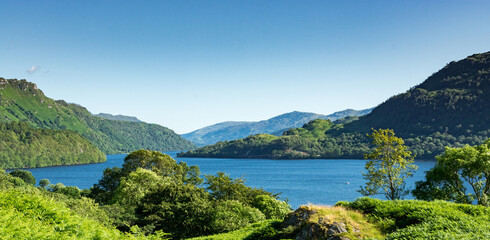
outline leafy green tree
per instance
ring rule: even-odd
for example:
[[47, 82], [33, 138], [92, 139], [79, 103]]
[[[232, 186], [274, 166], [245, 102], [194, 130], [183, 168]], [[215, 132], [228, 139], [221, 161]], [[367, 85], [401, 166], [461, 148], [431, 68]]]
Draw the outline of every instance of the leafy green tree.
[[121, 205], [130, 206], [135, 206], [144, 195], [153, 189], [159, 188], [160, 187], [167, 183], [164, 178], [158, 175], [153, 171], [139, 168], [132, 172], [128, 176], [121, 179], [120, 183], [113, 196], [112, 201], [120, 203]]
[[51, 184], [49, 188], [49, 191], [54, 192], [56, 192], [66, 187], [63, 183], [59, 183], [55, 184]]
[[178, 163], [168, 155], [157, 151], [139, 150], [131, 153], [126, 156], [122, 168], [114, 168], [104, 170], [103, 177], [99, 180], [98, 184], [95, 184], [90, 194], [90, 197], [101, 203], [107, 203], [111, 200], [115, 190], [119, 187], [121, 179], [130, 175], [134, 171], [140, 168], [150, 170], [163, 178], [168, 178], [173, 181], [180, 182], [184, 184], [198, 185], [202, 183], [203, 180], [199, 177], [200, 173], [198, 166], [189, 166], [183, 162]]
[[169, 177], [177, 181], [180, 181], [184, 183], [189, 183], [195, 185], [202, 183], [202, 179], [198, 176], [200, 175], [199, 168], [195, 166], [188, 167], [186, 163], [182, 162], [178, 163], [172, 158], [168, 155], [157, 151], [140, 150], [132, 152], [125, 157], [123, 166], [122, 171], [124, 176], [127, 176], [130, 172], [134, 171], [138, 168], [142, 168], [146, 169], [151, 170], [159, 175], [163, 177]]
[[99, 179], [98, 183], [93, 186], [90, 190], [89, 197], [95, 200], [96, 202], [105, 204], [109, 202], [112, 198], [113, 193], [117, 188], [119, 186], [120, 180], [123, 176], [122, 169], [117, 167], [107, 168], [103, 171], [103, 175], [101, 179]]
[[47, 188], [50, 184], [50, 181], [47, 179], [41, 179], [39, 183], [39, 186], [43, 188]]
[[160, 152], [155, 151], [141, 150], [136, 151], [132, 152], [125, 157], [123, 167], [123, 172], [128, 173], [134, 171], [139, 168], [144, 168], [163, 175], [168, 175], [172, 173], [169, 171], [175, 169], [175, 160], [169, 156]]
[[11, 176], [10, 174], [6, 173], [4, 169], [0, 168], [0, 191], [1, 191], [16, 187], [17, 186], [25, 186], [26, 184], [22, 179], [15, 177]]
[[118, 228], [127, 230], [136, 223], [135, 210], [141, 199], [149, 192], [161, 187], [169, 182], [169, 178], [163, 178], [152, 171], [140, 168], [139, 168], [132, 172], [126, 177], [122, 177], [119, 186], [114, 192], [110, 204], [117, 204], [112, 209], [114, 212], [115, 208], [120, 207], [118, 214], [114, 216], [115, 220], [115, 224]]
[[249, 187], [245, 185], [245, 181], [243, 178], [239, 178], [233, 179], [227, 174], [223, 172], [219, 172], [215, 175], [206, 175], [205, 178], [206, 178], [205, 185], [207, 185], [206, 189], [210, 194], [213, 199], [218, 201], [225, 200], [237, 200], [241, 202], [245, 203], [251, 206], [256, 196], [261, 195], [268, 195], [272, 196], [272, 194], [262, 189], [263, 188], [258, 189]]
[[136, 209], [136, 215], [138, 219], [137, 224], [141, 227], [152, 227], [156, 230], [160, 230], [171, 233], [173, 239], [183, 239], [191, 237], [206, 235], [212, 233], [210, 223], [212, 222], [213, 210], [208, 194], [205, 190], [192, 185], [175, 182], [171, 182], [163, 186], [144, 196]]
[[265, 197], [263, 205], [270, 208], [274, 210], [276, 206], [288, 205], [276, 199], [277, 196], [263, 190], [245, 186], [242, 178], [233, 179], [220, 171], [216, 176], [206, 175], [206, 183], [203, 185], [198, 166], [188, 166], [184, 162], [178, 163], [167, 155], [159, 152], [144, 150], [138, 150], [127, 155], [121, 168], [106, 169], [102, 178], [91, 190], [90, 197], [94, 198], [106, 210], [108, 215], [119, 230], [130, 232], [137, 229], [138, 234], [148, 234], [160, 231], [169, 232], [174, 239], [179, 239], [233, 230], [264, 219], [266, 215], [252, 205], [257, 196]]
[[21, 179], [26, 183], [31, 185], [35, 185], [36, 184], [36, 180], [34, 176], [33, 176], [31, 172], [24, 170], [15, 170], [9, 173], [9, 174], [14, 177], [17, 177]]
[[51, 184], [51, 185], [48, 190], [55, 193], [59, 193], [71, 198], [77, 199], [81, 198], [82, 191], [77, 187], [75, 186], [66, 186], [62, 183], [58, 183], [55, 185]]
[[[420, 181], [416, 183], [416, 189], [412, 192], [416, 198], [426, 200], [433, 200], [437, 199], [453, 201], [461, 203], [472, 203], [475, 199], [478, 204], [487, 206], [490, 204], [489, 200], [490, 194], [490, 139], [483, 144], [478, 146], [467, 146], [460, 148], [446, 148], [445, 152], [436, 158], [437, 161], [435, 166], [427, 172], [425, 181]], [[471, 192], [466, 192], [468, 184], [471, 188]]]
[[366, 185], [359, 190], [359, 192], [366, 196], [377, 194], [381, 189], [386, 197], [391, 200], [399, 199], [410, 192], [405, 189], [405, 179], [412, 176], [417, 167], [413, 162], [414, 157], [404, 144], [403, 139], [396, 137], [394, 131], [390, 129], [380, 129], [378, 130], [373, 130], [372, 134], [367, 136], [373, 139], [374, 149], [371, 153], [365, 155], [365, 159], [370, 159], [365, 166], [367, 173], [363, 173], [364, 180], [367, 180]]
[[59, 189], [55, 192], [60, 193], [72, 198], [77, 199], [81, 198], [81, 191], [78, 187], [74, 186], [68, 186]]

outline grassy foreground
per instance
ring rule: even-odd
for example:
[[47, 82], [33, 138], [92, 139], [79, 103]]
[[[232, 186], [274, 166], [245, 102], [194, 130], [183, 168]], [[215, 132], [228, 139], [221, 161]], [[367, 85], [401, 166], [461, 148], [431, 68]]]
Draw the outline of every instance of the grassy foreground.
[[[344, 223], [348, 232], [340, 234], [341, 236], [348, 237], [352, 239], [380, 239], [385, 237], [376, 225], [368, 221], [366, 216], [358, 211], [352, 210], [348, 210], [343, 207], [327, 207], [310, 205], [312, 206], [301, 206], [299, 209], [287, 216], [285, 222], [296, 216], [301, 219], [297, 224], [287, 225], [281, 220], [273, 220], [263, 221], [235, 231], [219, 234], [195, 238], [190, 240], [235, 240], [242, 239], [247, 240], [296, 239], [296, 236], [313, 224], [321, 222], [327, 225], [337, 222]], [[306, 218], [302, 219], [304, 215]]]
[[[335, 207], [311, 206], [303, 206], [280, 220], [269, 220], [253, 223], [234, 231], [214, 235], [191, 238], [195, 240], [237, 240], [241, 239], [254, 240], [297, 239], [298, 236], [322, 236], [314, 239], [325, 239], [325, 235], [347, 237], [351, 239], [490, 239], [490, 208], [478, 205], [460, 204], [442, 201], [397, 200], [387, 201], [369, 198], [360, 198], [352, 202], [339, 202]], [[20, 178], [11, 176], [0, 171], [0, 239], [162, 239], [170, 236], [157, 231], [154, 235], [147, 235], [135, 225], [130, 232], [122, 232], [116, 229], [106, 212], [94, 201], [85, 197], [71, 198], [60, 193], [47, 191], [42, 188], [29, 185]], [[328, 233], [334, 226], [343, 226], [343, 231]], [[162, 224], [168, 224], [167, 220]]]
[[192, 238], [188, 240], [227, 240], [248, 239], [254, 239], [252, 238], [251, 238], [255, 233], [264, 231], [265, 230], [271, 228], [274, 224], [278, 224], [282, 221], [276, 220], [266, 220], [264, 221], [252, 224], [244, 228], [226, 233], [223, 233], [214, 235]]
[[113, 227], [104, 225], [97, 221], [92, 219], [83, 217], [75, 213], [64, 205], [64, 204], [53, 199], [34, 192], [29, 193], [17, 190], [11, 190], [7, 191], [0, 191], [0, 235], [2, 239], [138, 239], [138, 236], [122, 233]]
[[490, 239], [490, 208], [488, 207], [439, 201], [430, 202], [414, 200], [407, 200], [385, 201], [368, 198], [361, 198], [351, 202], [341, 202], [337, 204], [352, 209], [359, 210], [368, 216], [372, 222], [376, 222], [382, 231], [387, 233], [386, 239]]
[[[490, 239], [490, 211], [488, 207], [439, 201], [430, 202], [413, 200], [406, 200], [386, 201], [368, 198], [360, 198], [352, 202], [339, 202], [336, 207], [301, 206], [317, 212], [304, 221], [303, 226], [316, 222], [321, 218], [328, 222], [344, 222], [348, 231], [340, 235], [354, 239]], [[301, 227], [286, 226], [279, 220], [270, 220], [251, 225], [245, 228], [226, 233], [196, 238], [191, 240], [232, 240], [291, 239], [296, 239], [297, 234], [301, 231]], [[291, 214], [297, 214], [297, 211]]]

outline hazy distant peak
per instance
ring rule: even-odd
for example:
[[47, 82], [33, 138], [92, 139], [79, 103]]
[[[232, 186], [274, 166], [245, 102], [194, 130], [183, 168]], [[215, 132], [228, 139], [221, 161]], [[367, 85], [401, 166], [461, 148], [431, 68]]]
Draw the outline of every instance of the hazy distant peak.
[[98, 113], [100, 114], [96, 114], [92, 115], [94, 116], [110, 120], [114, 120], [132, 122], [144, 122], [133, 116], [118, 115], [114, 115], [107, 113]]
[[335, 120], [349, 116], [362, 116], [370, 113], [374, 108], [368, 108], [370, 109], [357, 110], [351, 109], [347, 109], [340, 111], [335, 112], [329, 115], [328, 114], [326, 119], [329, 119], [333, 121]]

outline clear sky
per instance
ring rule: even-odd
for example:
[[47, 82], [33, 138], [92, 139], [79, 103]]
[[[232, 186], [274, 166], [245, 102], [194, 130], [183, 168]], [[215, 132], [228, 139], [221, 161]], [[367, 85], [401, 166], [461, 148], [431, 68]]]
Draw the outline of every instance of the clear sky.
[[26, 79], [37, 84], [48, 97], [82, 105], [93, 113], [102, 112], [135, 116], [146, 122], [157, 123], [170, 128], [180, 134], [223, 121], [257, 121], [295, 110], [325, 114], [348, 108], [362, 109], [376, 106], [388, 98], [418, 84], [451, 61], [460, 59], [472, 54], [490, 51], [490, 0], [373, 1], [267, 1], [263, 0], [229, 1], [93, 1], [89, 0], [71, 1], [44, 1], [0, 0], [0, 77]]

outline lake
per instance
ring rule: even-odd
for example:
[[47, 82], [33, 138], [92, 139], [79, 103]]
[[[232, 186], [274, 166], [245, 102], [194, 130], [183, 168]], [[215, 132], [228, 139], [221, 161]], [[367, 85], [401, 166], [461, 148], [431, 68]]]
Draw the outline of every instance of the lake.
[[[202, 174], [214, 174], [219, 171], [227, 172], [232, 178], [243, 177], [247, 180], [245, 185], [264, 189], [271, 192], [280, 193], [282, 198], [287, 198], [291, 206], [295, 208], [308, 203], [324, 205], [332, 205], [341, 200], [351, 201], [361, 196], [357, 191], [364, 182], [361, 172], [364, 170], [365, 160], [333, 160], [329, 159], [301, 160], [276, 160], [254, 159], [225, 159], [203, 158], [176, 158], [176, 152], [165, 152], [178, 161], [183, 161], [190, 165], [198, 165]], [[60, 182], [67, 186], [76, 186], [82, 189], [89, 188], [101, 178], [104, 169], [122, 166], [125, 154], [107, 155], [107, 161], [103, 163], [71, 166], [66, 166], [26, 169], [32, 172], [38, 181], [44, 178], [55, 184]], [[419, 169], [412, 178], [407, 181], [407, 186], [413, 189], [415, 181], [424, 180], [424, 172], [435, 166], [435, 161], [414, 161]], [[384, 195], [374, 196], [383, 199]], [[407, 199], [413, 198], [407, 195]]]

